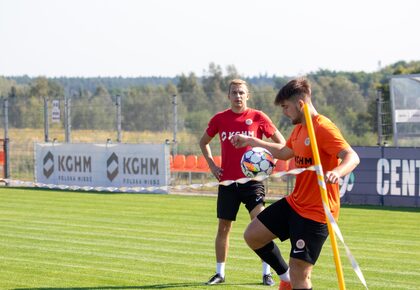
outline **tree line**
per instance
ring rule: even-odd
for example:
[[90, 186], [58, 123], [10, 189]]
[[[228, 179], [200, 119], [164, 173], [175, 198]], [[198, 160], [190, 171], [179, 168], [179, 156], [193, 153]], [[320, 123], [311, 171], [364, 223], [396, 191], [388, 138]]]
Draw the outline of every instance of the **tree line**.
[[[64, 95], [71, 99], [71, 111], [72, 129], [92, 129], [111, 130], [115, 129], [115, 97], [120, 94], [122, 101], [122, 130], [127, 131], [169, 131], [173, 129], [173, 103], [175, 94], [178, 114], [178, 130], [185, 130], [201, 136], [211, 116], [215, 113], [228, 107], [227, 90], [230, 79], [243, 78], [250, 84], [251, 92], [250, 106], [264, 111], [276, 124], [281, 132], [287, 136], [293, 127], [288, 119], [282, 115], [281, 110], [273, 105], [274, 98], [279, 89], [289, 81], [291, 77], [262, 75], [251, 77], [242, 77], [233, 65], [223, 69], [220, 65], [212, 63], [200, 78], [193, 73], [179, 75], [175, 77], [150, 77], [128, 78], [119, 77], [73, 78], [61, 77], [57, 78], [18, 76], [12, 77], [4, 76], [0, 77], [0, 96], [9, 100], [9, 126], [19, 128], [42, 128], [44, 124], [43, 117], [44, 98], [57, 99], [64, 103]], [[341, 72], [326, 70], [319, 70], [305, 75], [311, 81], [313, 92], [313, 100], [318, 111], [336, 122], [348, 140], [354, 145], [375, 145], [377, 141], [377, 105], [378, 89], [385, 101], [389, 101], [389, 80], [392, 75], [420, 73], [420, 61], [405, 62], [401, 61], [371, 73], [361, 72]]]

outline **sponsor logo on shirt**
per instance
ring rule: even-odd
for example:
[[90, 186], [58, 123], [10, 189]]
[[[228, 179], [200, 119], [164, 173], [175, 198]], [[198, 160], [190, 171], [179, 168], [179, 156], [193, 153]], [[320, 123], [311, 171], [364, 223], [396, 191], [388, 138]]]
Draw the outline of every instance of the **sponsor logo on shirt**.
[[305, 157], [299, 156], [295, 156], [294, 159], [295, 159], [295, 163], [297, 166], [301, 166], [304, 167], [309, 166], [313, 164], [312, 157]]
[[241, 134], [252, 137], [254, 137], [254, 132], [252, 131], [240, 131], [228, 132], [222, 131], [220, 135], [221, 137], [222, 142], [226, 140], [230, 140], [234, 135]]

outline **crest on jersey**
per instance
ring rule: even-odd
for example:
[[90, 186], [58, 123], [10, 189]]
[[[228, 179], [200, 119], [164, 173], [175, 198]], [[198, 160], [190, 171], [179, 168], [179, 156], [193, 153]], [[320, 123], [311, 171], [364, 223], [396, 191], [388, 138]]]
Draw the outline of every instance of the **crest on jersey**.
[[253, 121], [252, 119], [246, 119], [245, 123], [247, 124], [245, 125], [250, 125], [254, 122]]
[[310, 139], [311, 138], [307, 137], [304, 142], [305, 145], [308, 146], [310, 145]]

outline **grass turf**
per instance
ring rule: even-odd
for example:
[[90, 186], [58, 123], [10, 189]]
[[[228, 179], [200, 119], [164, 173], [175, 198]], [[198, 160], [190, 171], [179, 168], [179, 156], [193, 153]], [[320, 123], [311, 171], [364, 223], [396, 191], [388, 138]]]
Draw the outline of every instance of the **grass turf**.
[[[214, 239], [217, 226], [214, 197], [140, 194], [111, 194], [25, 189], [0, 188], [0, 289], [202, 289], [210, 287], [202, 284], [215, 272]], [[370, 289], [420, 289], [420, 210], [414, 209], [363, 207], [342, 207], [339, 225], [345, 240], [362, 269]], [[226, 268], [226, 284], [215, 287], [219, 289], [268, 289], [261, 285], [261, 264], [255, 254], [249, 250], [242, 238], [243, 231], [249, 221], [246, 210], [243, 206], [232, 229], [229, 255]], [[318, 262], [314, 269], [312, 279], [315, 289], [338, 289], [331, 247], [328, 239]], [[347, 260], [343, 247], [339, 245], [345, 280], [348, 289], [364, 289]], [[283, 254], [288, 257], [290, 247], [288, 242], [278, 244]]]

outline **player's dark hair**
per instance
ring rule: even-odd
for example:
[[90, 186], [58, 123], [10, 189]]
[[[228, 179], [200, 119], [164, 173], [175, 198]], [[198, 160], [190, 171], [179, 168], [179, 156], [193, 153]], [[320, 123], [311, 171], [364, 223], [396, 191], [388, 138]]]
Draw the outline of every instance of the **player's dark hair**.
[[298, 78], [290, 81], [283, 87], [280, 90], [276, 96], [274, 103], [277, 105], [281, 104], [283, 101], [298, 97], [299, 98], [303, 98], [306, 96], [310, 96], [311, 94], [311, 86], [308, 80], [304, 78]]

